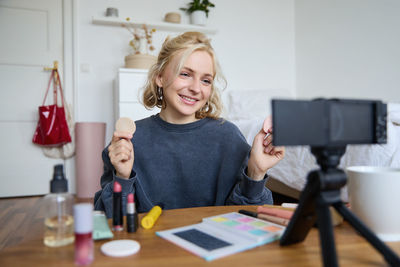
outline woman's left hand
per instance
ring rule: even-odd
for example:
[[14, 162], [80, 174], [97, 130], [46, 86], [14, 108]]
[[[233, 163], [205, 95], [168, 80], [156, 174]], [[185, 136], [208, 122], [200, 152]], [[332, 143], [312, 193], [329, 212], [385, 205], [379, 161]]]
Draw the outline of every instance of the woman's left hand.
[[263, 179], [268, 169], [269, 169], [278, 163], [282, 159], [284, 158], [285, 152], [285, 147], [276, 147], [272, 145], [272, 141], [273, 137], [272, 132], [272, 121], [270, 116], [265, 119], [263, 127], [255, 137], [253, 143], [248, 164], [247, 175], [254, 180], [258, 181]]

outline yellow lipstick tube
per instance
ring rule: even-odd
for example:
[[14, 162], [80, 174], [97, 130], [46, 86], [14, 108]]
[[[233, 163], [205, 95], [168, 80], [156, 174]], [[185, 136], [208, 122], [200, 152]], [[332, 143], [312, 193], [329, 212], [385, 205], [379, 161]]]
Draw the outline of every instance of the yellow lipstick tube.
[[160, 215], [161, 215], [162, 211], [162, 210], [160, 206], [154, 206], [149, 212], [149, 213], [142, 218], [141, 223], [141, 224], [143, 228], [148, 229], [152, 228]]

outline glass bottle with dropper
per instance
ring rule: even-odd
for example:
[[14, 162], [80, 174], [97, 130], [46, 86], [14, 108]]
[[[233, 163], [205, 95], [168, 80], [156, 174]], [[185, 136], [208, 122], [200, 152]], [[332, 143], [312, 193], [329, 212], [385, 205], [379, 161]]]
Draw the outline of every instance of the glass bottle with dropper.
[[44, 205], [46, 208], [45, 222], [44, 245], [51, 247], [57, 247], [70, 244], [74, 242], [73, 212], [74, 196], [68, 193], [68, 182], [64, 176], [63, 165], [59, 164], [54, 166], [54, 171], [53, 178], [50, 182], [50, 193], [44, 197]]

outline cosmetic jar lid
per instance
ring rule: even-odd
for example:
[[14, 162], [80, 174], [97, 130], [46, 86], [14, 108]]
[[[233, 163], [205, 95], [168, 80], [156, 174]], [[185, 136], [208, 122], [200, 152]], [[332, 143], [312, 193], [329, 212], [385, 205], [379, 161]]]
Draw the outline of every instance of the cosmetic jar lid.
[[75, 233], [85, 234], [87, 233], [91, 233], [93, 229], [93, 205], [89, 203], [80, 203], [74, 205], [74, 225]]
[[136, 253], [140, 250], [140, 245], [137, 241], [133, 240], [127, 240], [121, 239], [123, 240], [116, 240], [108, 242], [102, 245], [101, 248], [102, 253], [106, 255], [106, 256], [115, 257], [123, 257], [135, 254]]

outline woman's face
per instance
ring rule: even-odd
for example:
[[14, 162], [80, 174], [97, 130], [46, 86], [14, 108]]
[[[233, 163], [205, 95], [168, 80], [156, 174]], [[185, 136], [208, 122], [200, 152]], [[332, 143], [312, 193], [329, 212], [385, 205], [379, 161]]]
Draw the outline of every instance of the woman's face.
[[187, 59], [177, 77], [175, 75], [175, 68], [179, 63], [182, 53], [175, 56], [166, 67], [163, 73], [156, 80], [158, 86], [163, 88], [163, 96], [166, 103], [166, 108], [161, 110], [160, 114], [161, 118], [168, 122], [178, 124], [193, 122], [197, 120], [195, 117], [195, 113], [205, 105], [210, 96], [212, 88], [214, 70], [212, 57], [206, 51], [194, 51]]

